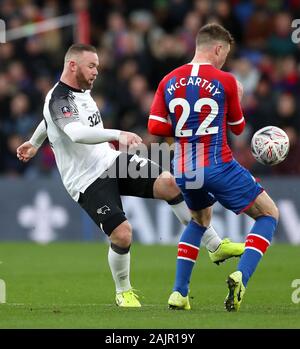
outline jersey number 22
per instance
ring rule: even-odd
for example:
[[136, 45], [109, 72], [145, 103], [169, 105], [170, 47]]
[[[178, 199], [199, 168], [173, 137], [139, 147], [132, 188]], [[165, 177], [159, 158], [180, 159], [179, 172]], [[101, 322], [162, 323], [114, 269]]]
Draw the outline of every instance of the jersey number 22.
[[[196, 131], [195, 135], [202, 136], [207, 135], [214, 134], [218, 133], [219, 126], [209, 127], [209, 126], [218, 114], [219, 107], [216, 101], [210, 98], [200, 98], [195, 102], [194, 107], [194, 112], [201, 112], [202, 106], [207, 105], [211, 107], [211, 111], [200, 125]], [[169, 104], [169, 108], [170, 112], [175, 113], [175, 107], [179, 105], [182, 107], [182, 113], [177, 123], [175, 131], [175, 137], [192, 137], [192, 129], [182, 129], [188, 118], [189, 117], [191, 108], [189, 103], [186, 99], [182, 98], [174, 98]]]

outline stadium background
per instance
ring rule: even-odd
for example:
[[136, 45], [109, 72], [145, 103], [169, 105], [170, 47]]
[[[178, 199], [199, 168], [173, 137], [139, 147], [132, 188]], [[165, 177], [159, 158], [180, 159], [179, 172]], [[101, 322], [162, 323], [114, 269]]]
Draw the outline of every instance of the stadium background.
[[[0, 328], [170, 328], [188, 329], [209, 328], [300, 328], [299, 318], [300, 290], [299, 250], [300, 238], [300, 183], [299, 94], [300, 90], [299, 45], [292, 42], [292, 20], [300, 17], [300, 2], [296, 0], [215, 1], [201, 0], [90, 0], [59, 1], [55, 0], [0, 0], [0, 19], [5, 20], [7, 44], [0, 43], [0, 301], [1, 305]], [[175, 313], [166, 311], [166, 303], [173, 283], [176, 255], [176, 243], [182, 230], [166, 203], [124, 197], [124, 206], [134, 230], [135, 243], [131, 249], [132, 260], [131, 267], [132, 281], [142, 298], [143, 310], [122, 311], [114, 306], [114, 287], [107, 263], [107, 248], [105, 238], [87, 216], [69, 197], [61, 183], [50, 147], [46, 142], [35, 159], [25, 165], [18, 161], [15, 155], [16, 147], [29, 137], [42, 117], [43, 98], [60, 76], [65, 51], [72, 42], [88, 42], [99, 48], [101, 68], [93, 93], [100, 109], [105, 126], [134, 131], [142, 136], [146, 144], [164, 140], [148, 135], [146, 128], [149, 109], [158, 81], [171, 69], [190, 60], [194, 49], [194, 37], [199, 27], [211, 21], [219, 22], [232, 32], [237, 42], [224, 68], [232, 73], [244, 84], [245, 94], [242, 102], [248, 126], [240, 137], [229, 136], [235, 157], [258, 177], [274, 198], [281, 212], [281, 221], [272, 246], [251, 281], [241, 312], [234, 314], [224, 312], [223, 303], [226, 291], [225, 279], [236, 267], [237, 260], [231, 260], [219, 267], [213, 265], [202, 247], [194, 273], [190, 295], [193, 308], [191, 312]], [[254, 131], [271, 124], [284, 128], [291, 140], [291, 149], [288, 157], [282, 164], [275, 167], [259, 166], [250, 154], [249, 141]], [[236, 241], [243, 241], [251, 221], [245, 217], [238, 217], [216, 205], [214, 212], [214, 224], [221, 236], [229, 236]], [[224, 331], [219, 338], [223, 340], [233, 332]], [[203, 333], [196, 339], [202, 344]]]
[[[0, 150], [1, 220], [3, 228], [0, 233], [0, 239], [22, 240], [39, 235], [35, 240], [47, 242], [56, 239], [103, 239], [89, 219], [68, 197], [60, 185], [60, 180], [49, 144], [45, 142], [38, 154], [30, 163], [24, 164], [17, 160], [15, 153], [17, 146], [30, 137], [35, 126], [41, 121], [44, 95], [60, 77], [65, 49], [74, 42], [84, 42], [93, 44], [99, 49], [100, 61], [100, 73], [92, 93], [98, 105], [106, 127], [134, 131], [141, 135], [147, 145], [164, 140], [148, 134], [147, 129], [148, 112], [157, 84], [166, 73], [191, 59], [194, 51], [194, 38], [199, 26], [213, 21], [219, 22], [232, 32], [236, 42], [224, 69], [231, 72], [243, 83], [245, 92], [242, 103], [248, 127], [240, 137], [229, 135], [234, 156], [257, 177], [261, 177], [265, 186], [270, 189], [280, 207], [287, 215], [286, 221], [281, 224], [276, 239], [300, 243], [298, 211], [300, 185], [298, 181], [300, 170], [300, 122], [299, 95], [300, 91], [299, 46], [292, 41], [292, 20], [300, 17], [300, 2], [295, 0], [285, 1], [257, 0], [253, 1], [223, 0], [212, 1], [202, 0], [187, 1], [181, 0], [126, 1], [120, 0], [108, 0], [98, 1], [76, 0], [63, 2], [54, 0], [3, 0], [0, 4], [0, 18], [5, 20], [7, 43], [0, 45]], [[251, 155], [249, 144], [252, 135], [257, 129], [270, 124], [282, 127], [288, 134], [292, 144], [288, 157], [282, 164], [272, 167], [259, 165]], [[133, 223], [137, 239], [146, 243], [156, 242], [173, 243], [182, 229], [176, 221], [168, 224], [164, 221], [154, 238], [140, 238], [139, 227]], [[235, 217], [224, 218], [225, 212], [217, 208], [216, 219], [220, 210], [221, 215], [216, 224], [222, 234], [243, 241], [245, 230]], [[31, 224], [26, 221], [38, 221], [42, 211], [34, 210], [39, 197], [50, 210], [58, 205], [66, 219], [47, 214], [43, 225]], [[168, 211], [162, 206], [144, 202], [145, 212], [148, 211], [149, 230], [157, 230], [157, 220]], [[81, 219], [76, 226], [70, 224], [78, 215]], [[168, 238], [161, 231], [172, 230]], [[53, 30], [40, 29], [44, 23]], [[234, 230], [241, 232], [231, 232], [232, 222], [236, 222]], [[133, 207], [136, 202], [129, 199], [129, 206]]]

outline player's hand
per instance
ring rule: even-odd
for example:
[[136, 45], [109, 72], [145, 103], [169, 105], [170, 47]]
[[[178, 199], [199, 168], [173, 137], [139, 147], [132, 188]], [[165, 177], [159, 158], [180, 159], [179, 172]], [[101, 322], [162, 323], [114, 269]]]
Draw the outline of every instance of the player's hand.
[[28, 162], [31, 158], [35, 156], [38, 150], [37, 148], [32, 145], [29, 141], [27, 141], [21, 145], [17, 148], [17, 156], [20, 161], [24, 162]]
[[136, 134], [131, 132], [121, 131], [119, 139], [119, 144], [124, 146], [128, 146], [128, 148], [135, 147], [142, 143], [142, 138], [140, 137]]

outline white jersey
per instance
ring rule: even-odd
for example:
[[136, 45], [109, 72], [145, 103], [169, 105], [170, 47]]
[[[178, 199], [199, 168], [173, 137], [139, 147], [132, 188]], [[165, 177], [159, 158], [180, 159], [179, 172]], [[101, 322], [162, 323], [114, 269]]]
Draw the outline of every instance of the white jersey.
[[111, 166], [120, 153], [120, 152], [111, 148], [108, 142], [97, 144], [81, 144], [73, 142], [63, 130], [65, 126], [71, 122], [76, 122], [80, 121], [83, 125], [103, 129], [103, 125], [100, 113], [96, 104], [90, 94], [89, 90], [82, 91], [73, 88], [60, 81], [47, 93], [43, 112], [46, 123], [48, 139], [54, 152], [57, 165], [59, 171], [64, 185], [69, 193], [75, 201], [78, 201], [80, 193], [85, 191], [101, 174]]

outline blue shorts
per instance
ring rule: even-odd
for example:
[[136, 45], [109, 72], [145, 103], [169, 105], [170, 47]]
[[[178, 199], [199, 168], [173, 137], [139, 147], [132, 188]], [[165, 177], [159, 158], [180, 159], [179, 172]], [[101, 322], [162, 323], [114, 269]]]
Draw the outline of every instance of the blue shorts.
[[176, 178], [176, 182], [182, 192], [187, 205], [190, 209], [195, 211], [203, 209], [213, 205], [217, 200], [226, 208], [238, 214], [250, 207], [260, 193], [264, 190], [261, 185], [256, 182], [255, 178], [251, 175], [249, 171], [239, 164], [236, 160], [232, 160], [232, 161], [213, 166], [202, 168], [204, 178], [202, 187], [198, 189], [189, 189], [187, 184], [191, 177], [187, 178], [183, 176]]

